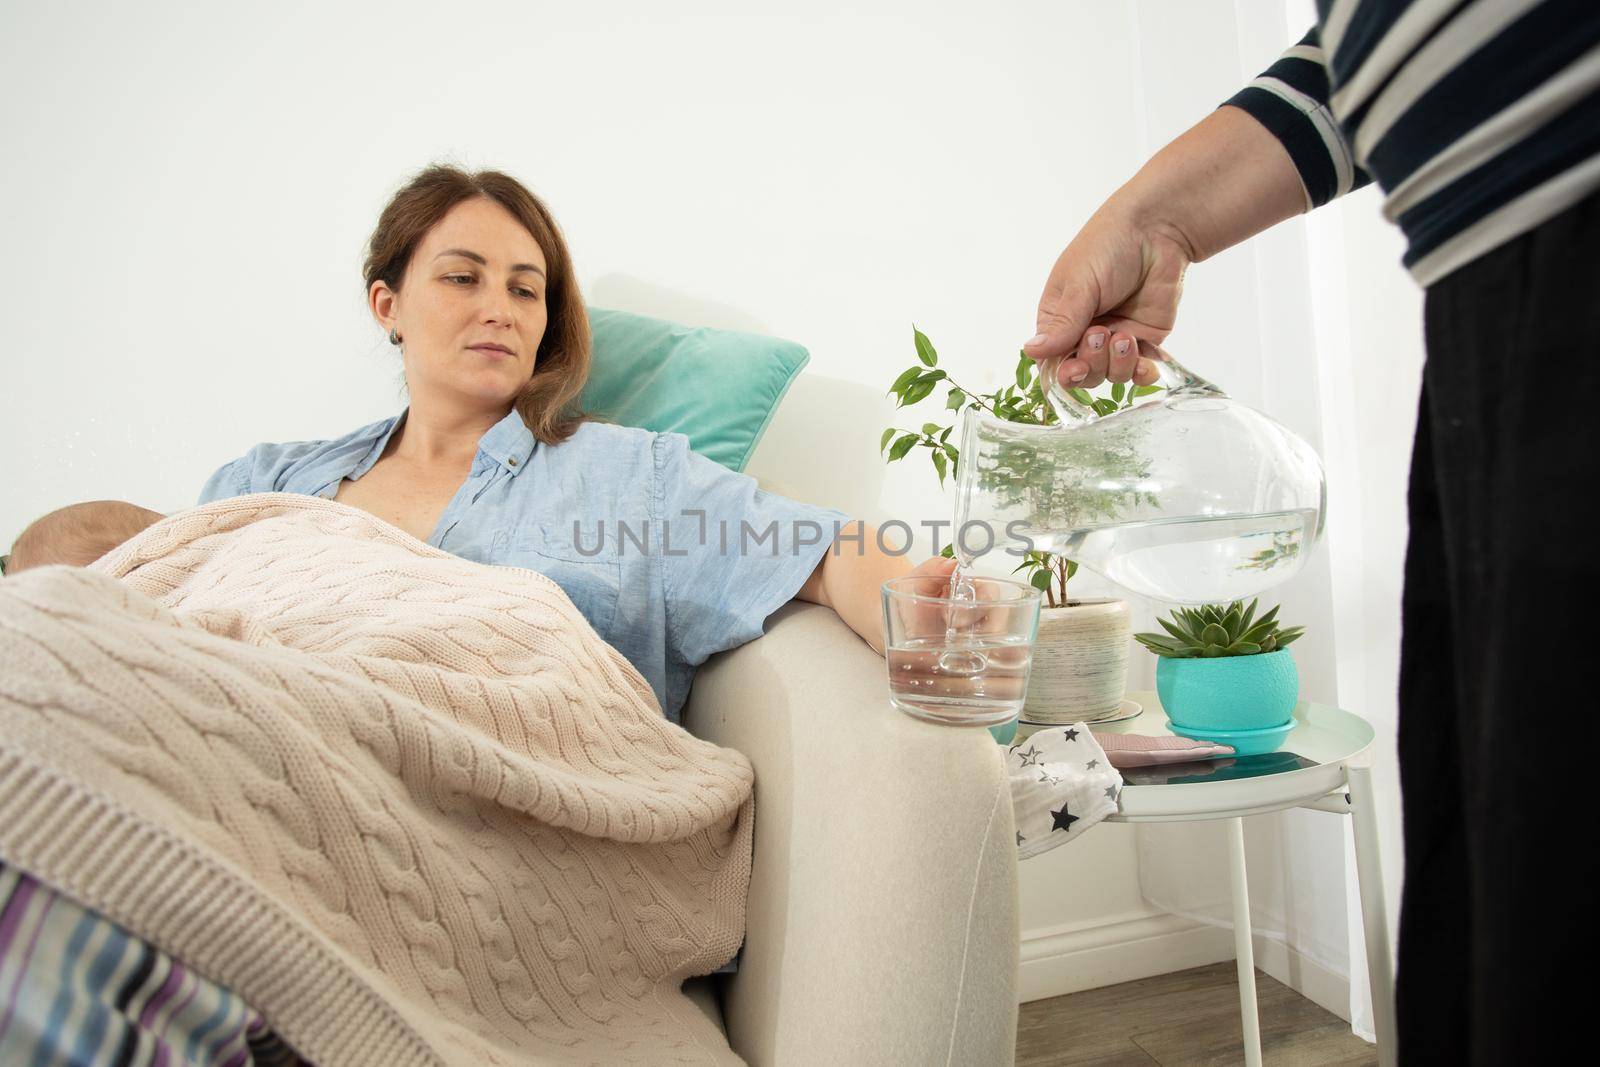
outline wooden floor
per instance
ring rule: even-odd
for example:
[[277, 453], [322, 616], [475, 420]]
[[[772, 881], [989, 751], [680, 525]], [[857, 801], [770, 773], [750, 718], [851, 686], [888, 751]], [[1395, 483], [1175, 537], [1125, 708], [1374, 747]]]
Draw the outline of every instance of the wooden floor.
[[[1059, 1067], [1063, 1065], [1105, 1065], [1109, 1067], [1193, 1067], [1244, 1063], [1236, 966], [1230, 961], [1171, 974], [1024, 1004], [1020, 1007], [1016, 1062], [1019, 1067]], [[1256, 977], [1264, 1065], [1268, 1067], [1320, 1067], [1327, 1065], [1376, 1065], [1376, 1048], [1353, 1035], [1345, 1021], [1257, 970]]]

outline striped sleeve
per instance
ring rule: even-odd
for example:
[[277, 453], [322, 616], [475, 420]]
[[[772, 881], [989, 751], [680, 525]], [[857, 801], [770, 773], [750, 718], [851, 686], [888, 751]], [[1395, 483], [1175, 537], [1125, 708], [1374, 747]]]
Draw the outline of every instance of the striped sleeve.
[[1303, 182], [1308, 211], [1370, 182], [1370, 176], [1357, 165], [1329, 105], [1330, 84], [1326, 60], [1316, 27], [1297, 44], [1288, 49], [1272, 66], [1222, 105], [1240, 108], [1256, 119], [1285, 146]]
[[290, 1067], [304, 1063], [253, 1010], [229, 990], [207, 979], [167, 953], [15, 868], [0, 862], [0, 1064], [77, 1064], [86, 1067], [161, 1067], [172, 1063], [193, 1067]]

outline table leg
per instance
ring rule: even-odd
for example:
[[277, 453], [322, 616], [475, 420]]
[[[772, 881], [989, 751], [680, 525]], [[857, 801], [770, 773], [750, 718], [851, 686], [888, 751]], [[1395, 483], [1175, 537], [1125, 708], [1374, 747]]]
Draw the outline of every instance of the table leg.
[[1397, 1042], [1392, 970], [1384, 888], [1381, 874], [1374, 799], [1370, 767], [1347, 767], [1358, 884], [1378, 1055], [1380, 1067], [1393, 1067], [1397, 1062]]
[[1242, 818], [1227, 819], [1237, 968], [1239, 987], [1245, 1061], [1247, 1067], [1261, 1067], [1262, 1062], [1253, 956], [1252, 934]]

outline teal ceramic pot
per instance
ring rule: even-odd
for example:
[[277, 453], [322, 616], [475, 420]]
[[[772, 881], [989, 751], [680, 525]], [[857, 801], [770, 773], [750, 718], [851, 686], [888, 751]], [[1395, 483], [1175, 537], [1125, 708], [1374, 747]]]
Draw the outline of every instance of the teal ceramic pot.
[[1272, 751], [1292, 727], [1293, 709], [1298, 699], [1298, 673], [1293, 659], [1287, 648], [1270, 653], [1247, 656], [1185, 659], [1159, 657], [1156, 678], [1158, 696], [1176, 734], [1232, 744], [1240, 754], [1246, 754], [1237, 742], [1251, 738], [1251, 751]]
[[1015, 738], [1018, 727], [1018, 720], [1014, 718], [1008, 722], [999, 724], [989, 727], [991, 734], [1000, 745], [1010, 745]]

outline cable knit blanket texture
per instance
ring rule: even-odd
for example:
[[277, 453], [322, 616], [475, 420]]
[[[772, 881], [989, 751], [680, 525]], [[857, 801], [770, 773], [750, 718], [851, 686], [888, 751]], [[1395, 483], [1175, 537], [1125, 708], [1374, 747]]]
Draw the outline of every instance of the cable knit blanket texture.
[[86, 569], [46, 566], [0, 582], [0, 855], [236, 991], [305, 1057], [322, 1064], [739, 1063], [720, 1032], [678, 989], [684, 977], [711, 972], [732, 957], [742, 937], [753, 831], [752, 767], [741, 754], [700, 741], [665, 719], [639, 672], [599, 637], [554, 582], [530, 570], [474, 564], [433, 548], [361, 510], [311, 496], [269, 493], [216, 502], [168, 517]]

